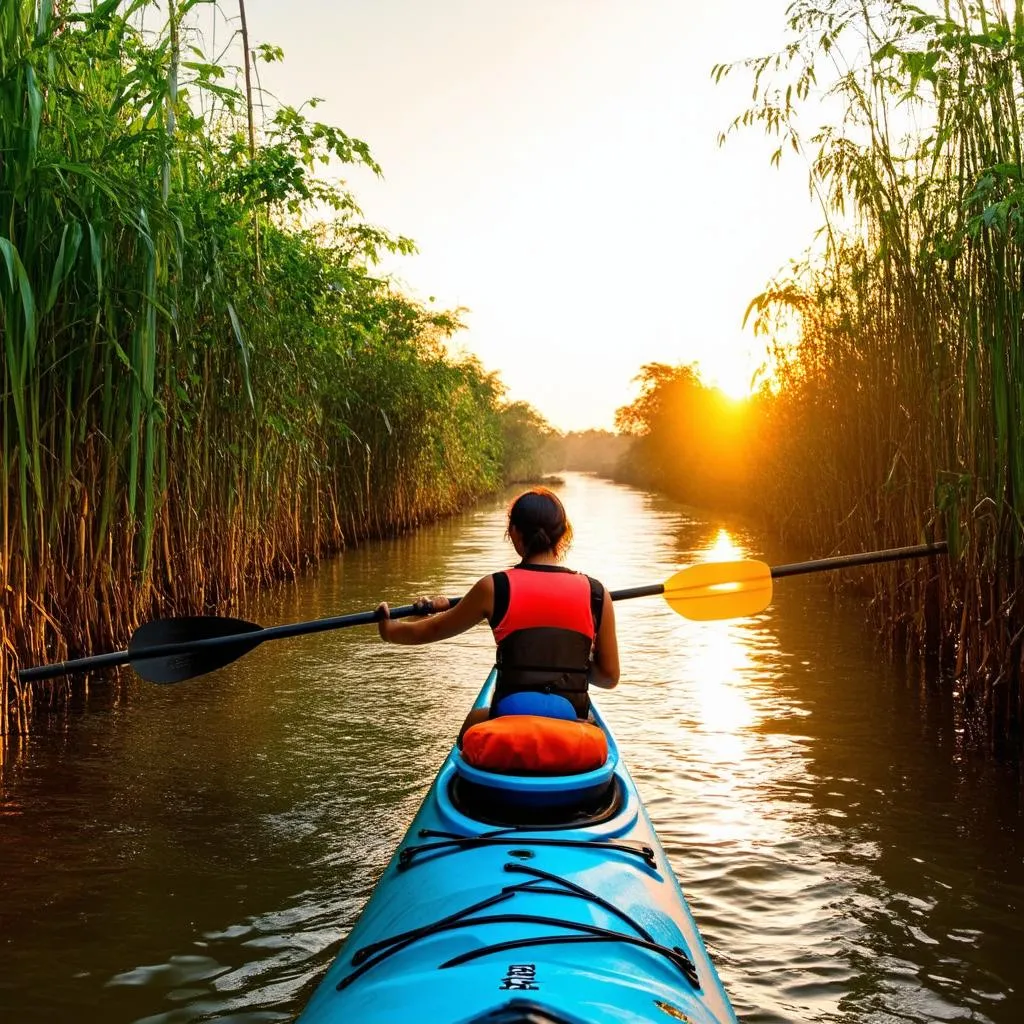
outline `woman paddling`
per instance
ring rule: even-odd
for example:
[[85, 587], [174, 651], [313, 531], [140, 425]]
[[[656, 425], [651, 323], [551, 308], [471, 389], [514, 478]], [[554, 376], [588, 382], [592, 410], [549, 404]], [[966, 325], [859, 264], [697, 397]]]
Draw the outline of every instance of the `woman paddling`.
[[559, 565], [571, 541], [573, 531], [558, 496], [543, 487], [520, 494], [509, 510], [507, 534], [521, 560], [515, 568], [482, 577], [452, 609], [444, 596], [430, 599], [435, 612], [424, 618], [402, 621], [391, 620], [387, 603], [380, 604], [379, 632], [384, 641], [412, 646], [455, 637], [485, 619], [492, 629], [497, 646], [498, 676], [491, 707], [471, 711], [460, 734], [484, 719], [510, 714], [524, 714], [567, 719], [585, 719], [589, 713], [588, 684], [610, 689], [618, 683], [620, 672], [613, 604], [607, 590], [596, 580]]

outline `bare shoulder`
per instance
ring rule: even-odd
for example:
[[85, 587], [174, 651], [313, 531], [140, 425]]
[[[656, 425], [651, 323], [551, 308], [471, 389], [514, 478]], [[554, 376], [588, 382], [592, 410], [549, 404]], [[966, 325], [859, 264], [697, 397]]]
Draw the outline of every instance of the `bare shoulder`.
[[615, 618], [614, 603], [610, 591], [605, 587], [602, 606], [601, 634], [607, 639], [610, 634], [614, 634], [615, 628]]
[[479, 579], [468, 592], [463, 600], [468, 603], [469, 607], [481, 618], [488, 618], [493, 614], [494, 600], [494, 585], [493, 576], [489, 574]]

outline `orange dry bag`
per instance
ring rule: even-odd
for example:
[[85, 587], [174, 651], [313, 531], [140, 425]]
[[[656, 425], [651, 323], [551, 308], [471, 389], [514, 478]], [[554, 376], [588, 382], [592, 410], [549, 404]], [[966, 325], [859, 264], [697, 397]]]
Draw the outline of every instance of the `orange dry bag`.
[[559, 775], [579, 774], [598, 768], [606, 762], [608, 751], [606, 737], [600, 728], [587, 722], [526, 715], [509, 715], [488, 720], [470, 728], [463, 737], [462, 756], [466, 762], [480, 769], [501, 772]]

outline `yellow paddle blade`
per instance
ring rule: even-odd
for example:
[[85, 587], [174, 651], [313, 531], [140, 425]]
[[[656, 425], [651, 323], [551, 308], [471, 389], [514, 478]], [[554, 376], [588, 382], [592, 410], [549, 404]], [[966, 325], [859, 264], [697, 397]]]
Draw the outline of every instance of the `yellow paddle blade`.
[[764, 610], [772, 600], [773, 588], [771, 570], [767, 564], [756, 560], [738, 560], [732, 561], [700, 563], [682, 570], [671, 577], [664, 585], [664, 597], [676, 613], [693, 620], [706, 621], [748, 616]]

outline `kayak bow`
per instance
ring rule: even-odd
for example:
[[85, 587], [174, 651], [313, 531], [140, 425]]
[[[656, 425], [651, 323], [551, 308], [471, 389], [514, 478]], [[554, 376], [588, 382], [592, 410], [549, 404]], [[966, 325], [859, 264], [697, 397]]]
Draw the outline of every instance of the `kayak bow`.
[[[448, 756], [416, 817], [336, 959], [297, 1024], [391, 1024], [402, 1020], [430, 1024], [629, 1024], [681, 1020], [690, 1024], [737, 1024], [735, 1016], [662, 847], [609, 730], [595, 708], [595, 720], [608, 736], [609, 754], [605, 767], [578, 777], [492, 775], [466, 765], [457, 748]], [[475, 706], [488, 706], [494, 682], [492, 672]]]

